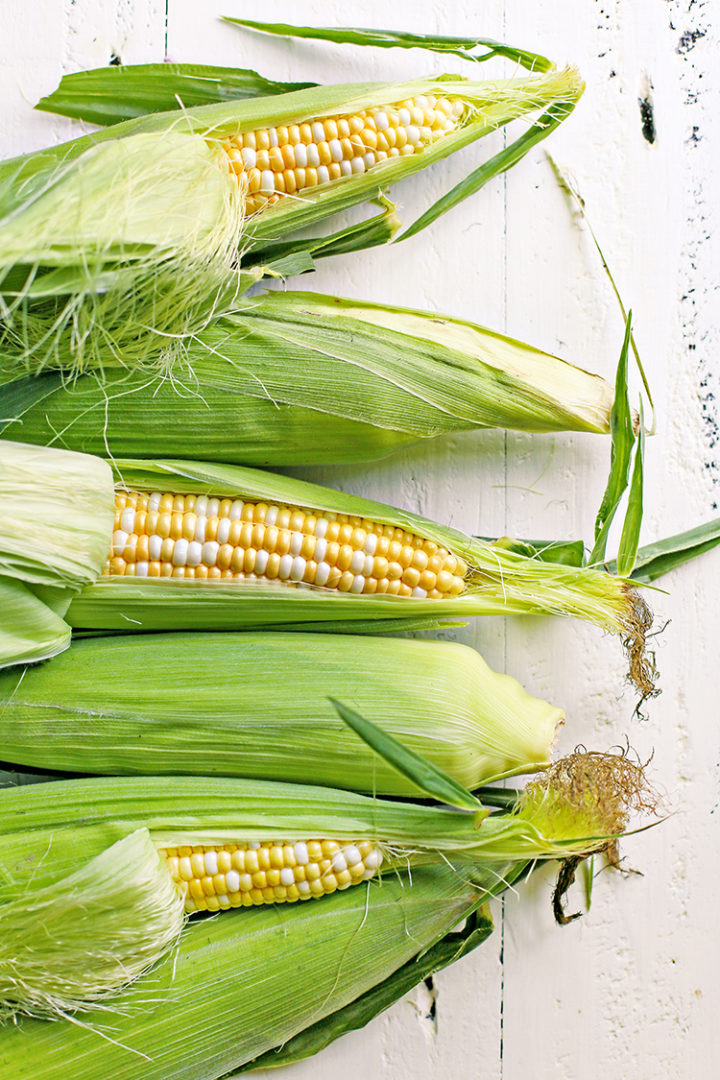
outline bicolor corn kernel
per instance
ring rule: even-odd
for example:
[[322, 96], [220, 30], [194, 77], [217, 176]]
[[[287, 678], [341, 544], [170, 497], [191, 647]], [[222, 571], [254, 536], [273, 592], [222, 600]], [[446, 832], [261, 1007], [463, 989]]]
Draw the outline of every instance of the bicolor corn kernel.
[[468, 564], [437, 543], [399, 528], [348, 515], [308, 511], [298, 507], [245, 502], [240, 499], [130, 491], [117, 493], [112, 550], [103, 574], [112, 576], [165, 577], [204, 580], [250, 580], [296, 587], [314, 587], [358, 594], [380, 594], [437, 599], [455, 597], [464, 591]]

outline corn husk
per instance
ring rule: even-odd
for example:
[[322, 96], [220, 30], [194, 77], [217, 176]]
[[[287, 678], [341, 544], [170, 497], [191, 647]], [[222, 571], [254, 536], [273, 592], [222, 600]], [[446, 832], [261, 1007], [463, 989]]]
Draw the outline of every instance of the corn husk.
[[357, 595], [330, 590], [280, 587], [251, 581], [198, 583], [185, 579], [102, 577], [75, 597], [66, 616], [70, 625], [82, 630], [279, 629], [385, 630], [423, 628], [479, 615], [554, 614], [586, 619], [607, 630], [622, 635], [630, 657], [632, 678], [640, 686], [650, 681], [644, 650], [644, 635], [652, 619], [646, 605], [628, 581], [593, 568], [548, 563], [465, 535], [406, 511], [290, 478], [238, 466], [208, 465], [185, 461], [139, 462], [119, 458], [113, 463], [124, 485], [141, 490], [203, 493], [303, 507], [307, 509], [348, 514], [405, 529], [439, 543], [472, 567], [467, 589], [457, 597], [439, 600], [381, 595]]
[[55, 387], [5, 427], [5, 436], [95, 453], [140, 457], [187, 455], [189, 444], [197, 460], [218, 460], [255, 465], [300, 465], [358, 461], [381, 457], [410, 442], [455, 431], [490, 427], [513, 428], [536, 432], [570, 430], [608, 433], [613, 390], [605, 380], [513, 339], [468, 322], [435, 315], [307, 293], [272, 293], [243, 302], [233, 314], [211, 322], [187, 348], [186, 373], [164, 378], [126, 372], [84, 377]]
[[562, 711], [526, 693], [513, 678], [493, 672], [473, 649], [455, 643], [335, 635], [250, 633], [242, 634], [165, 634], [146, 639], [130, 636], [81, 640], [54, 663], [0, 675], [0, 740], [4, 761], [51, 770], [112, 774], [139, 773], [242, 776], [317, 784], [381, 794], [418, 796], [417, 786], [362, 744], [338, 717], [329, 698], [347, 703], [468, 788], [547, 766], [557, 726], [564, 720]]
[[[75, 373], [112, 363], [166, 371], [217, 306], [250, 282], [230, 281], [240, 245], [248, 266], [253, 245], [278, 238], [377, 195], [379, 191], [518, 117], [551, 105], [572, 107], [583, 88], [574, 68], [520, 79], [483, 83], [428, 78], [400, 84], [355, 84], [312, 88], [275, 96], [203, 106], [131, 120], [64, 145], [9, 161], [0, 166], [0, 294], [3, 322], [0, 332], [4, 373], [35, 374], [69, 353]], [[223, 157], [222, 140], [244, 130], [352, 112], [432, 91], [462, 97], [468, 104], [468, 120], [418, 155], [388, 159], [366, 173], [312, 189], [299, 198], [286, 199], [243, 221], [244, 188], [233, 179]]]

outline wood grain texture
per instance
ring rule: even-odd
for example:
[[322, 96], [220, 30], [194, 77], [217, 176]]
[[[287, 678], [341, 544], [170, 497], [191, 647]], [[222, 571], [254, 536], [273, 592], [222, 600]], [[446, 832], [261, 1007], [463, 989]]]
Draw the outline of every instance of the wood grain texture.
[[[30, 110], [31, 103], [54, 86], [62, 72], [109, 62], [170, 59], [253, 67], [269, 77], [331, 81], [398, 78], [441, 69], [483, 78], [486, 70], [417, 53], [374, 51], [268, 39], [221, 24], [219, 14], [322, 24], [351, 24], [496, 37], [581, 66], [587, 93], [571, 120], [546, 144], [558, 162], [573, 172], [626, 302], [634, 311], [637, 340], [651, 380], [658, 413], [658, 433], [648, 444], [646, 543], [717, 514], [720, 479], [719, 424], [718, 199], [720, 76], [717, 65], [719, 5], [708, 0], [586, 0], [493, 0], [444, 4], [427, 0], [372, 0], [245, 3], [240, 0], [167, 0], [148, 0], [37, 0], [33, 5], [6, 5], [0, 67], [0, 150], [7, 155], [66, 138], [80, 126]], [[571, 1080], [709, 1078], [720, 1075], [720, 1059], [713, 1024], [718, 1007], [717, 885], [720, 874], [720, 720], [717, 695], [720, 551], [669, 576], [653, 598], [660, 624], [670, 620], [656, 644], [664, 694], [648, 706], [648, 721], [636, 720], [619, 645], [589, 627], [555, 619], [487, 619], [454, 634], [481, 649], [488, 660], [568, 711], [559, 746], [607, 747], [628, 739], [643, 757], [654, 753], [652, 771], [675, 813], [661, 826], [624, 844], [628, 865], [643, 875], [599, 874], [590, 913], [562, 931], [551, 924], [551, 875], [545, 869], [497, 908], [498, 932], [484, 947], [435, 979], [435, 1019], [424, 987], [376, 1022], [283, 1074], [289, 1079], [374, 1076], [382, 1080]], [[337, 258], [294, 286], [448, 312], [502, 329], [612, 378], [622, 338], [622, 322], [588, 233], [561, 194], [540, 148], [515, 169], [413, 240], [361, 256]], [[596, 436], [530, 436], [492, 432], [458, 436], [411, 450], [369, 468], [313, 469], [311, 478], [405, 506], [477, 533], [589, 538], [607, 470], [609, 446]], [[503, 144], [499, 135], [395, 189], [400, 214], [408, 223], [473, 162]]]

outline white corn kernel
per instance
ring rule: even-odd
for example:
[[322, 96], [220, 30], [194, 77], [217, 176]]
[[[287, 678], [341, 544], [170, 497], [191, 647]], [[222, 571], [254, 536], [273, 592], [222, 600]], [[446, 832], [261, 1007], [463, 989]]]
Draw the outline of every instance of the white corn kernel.
[[265, 549], [261, 549], [256, 552], [255, 567], [255, 572], [258, 576], [264, 574], [266, 569], [269, 558], [269, 554]]
[[389, 120], [386, 113], [384, 111], [380, 111], [373, 114], [373, 118], [375, 122], [376, 128], [379, 131], [384, 131], [388, 129], [389, 125]]
[[307, 865], [309, 862], [309, 857], [306, 843], [301, 841], [294, 844], [294, 852], [296, 861], [298, 865]]
[[209, 567], [216, 565], [217, 557], [219, 549], [219, 544], [215, 541], [206, 541], [202, 547], [202, 562]]
[[398, 121], [401, 126], [406, 127], [411, 124], [411, 116], [409, 110], [406, 108], [402, 108], [398, 110]]
[[285, 886], [294, 885], [294, 874], [292, 868], [288, 867], [283, 867], [280, 872], [280, 884]]
[[202, 544], [197, 541], [192, 541], [188, 544], [187, 553], [187, 566], [197, 566], [201, 564], [202, 560]]
[[366, 171], [365, 161], [364, 161], [363, 157], [357, 156], [352, 159], [351, 162], [352, 172], [355, 174], [360, 174]]
[[308, 155], [307, 151], [308, 149], [306, 145], [301, 143], [299, 143], [294, 146], [295, 154], [296, 166], [302, 168], [308, 167]]
[[365, 578], [361, 574], [357, 574], [353, 579], [351, 587], [351, 592], [355, 594], [362, 594], [365, 584]]
[[240, 888], [240, 876], [234, 869], [226, 872], [226, 886], [229, 893], [239, 892]]
[[316, 540], [313, 558], [318, 562], [324, 560], [327, 549], [327, 541], [323, 538]]
[[139, 577], [144, 577], [148, 576], [149, 563], [146, 561], [138, 561], [135, 566], [135, 575]]
[[158, 534], [154, 534], [149, 537], [148, 548], [149, 546], [149, 556], [151, 561], [160, 561], [162, 548], [162, 539]]
[[201, 544], [205, 542], [206, 534], [207, 520], [207, 516], [199, 516], [197, 519], [194, 539]]
[[207, 851], [204, 856], [205, 860], [205, 868], [207, 876], [215, 876], [218, 872], [217, 853], [214, 851]]
[[121, 556], [126, 546], [128, 539], [128, 533], [123, 530], [116, 530], [113, 534], [113, 555], [117, 556]]
[[283, 580], [288, 578], [290, 576], [293, 565], [293, 556], [286, 554], [281, 557], [278, 573], [278, 577]]
[[306, 561], [303, 557], [298, 555], [293, 560], [290, 575], [291, 580], [298, 581], [302, 581], [305, 573], [306, 565]]
[[135, 509], [131, 507], [127, 507], [121, 512], [120, 525], [120, 529], [128, 533], [134, 533], [135, 517]]
[[233, 501], [230, 511], [229, 516], [232, 521], [240, 520], [244, 504], [241, 500], [237, 499]]
[[209, 498], [207, 504], [207, 509], [205, 513], [208, 518], [217, 517], [219, 513], [220, 501], [218, 498]]
[[219, 523], [217, 537], [217, 543], [222, 544], [227, 543], [230, 531], [231, 523], [230, 518], [221, 518]]
[[318, 174], [318, 183], [321, 184], [329, 183], [330, 179], [328, 168], [324, 165], [320, 165], [317, 170]]
[[261, 173], [260, 194], [269, 195], [274, 193], [275, 187], [275, 178], [273, 172], [270, 170], [263, 170]]
[[330, 565], [324, 561], [318, 563], [315, 580], [315, 584], [319, 586], [324, 586], [328, 581], [331, 569]]
[[174, 566], [185, 566], [187, 561], [188, 541], [181, 538], [175, 541], [172, 558], [172, 562]]
[[359, 574], [362, 572], [365, 565], [365, 557], [362, 551], [357, 550], [353, 552], [349, 569], [354, 574]]
[[253, 149], [248, 147], [244, 147], [240, 150], [245, 169], [255, 168], [256, 163], [256, 151]]

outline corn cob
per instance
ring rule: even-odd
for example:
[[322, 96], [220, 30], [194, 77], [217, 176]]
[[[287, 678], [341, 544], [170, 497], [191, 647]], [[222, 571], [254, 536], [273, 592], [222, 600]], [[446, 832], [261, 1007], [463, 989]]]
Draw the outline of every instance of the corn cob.
[[[380, 800], [324, 789], [213, 779], [78, 780], [0, 791], [0, 862], [7, 872], [0, 893], [0, 918], [9, 929], [0, 938], [0, 997], [6, 1014], [25, 1011], [42, 1015], [101, 997], [127, 980], [118, 972], [117, 952], [129, 963], [133, 958], [133, 934], [141, 933], [141, 963], [153, 959], [145, 922], [153, 907], [151, 881], [165, 888], [179, 878], [178, 898], [197, 881], [208, 907], [230, 907], [232, 863], [242, 852], [243, 874], [251, 862], [286, 863], [318, 868], [329, 862], [330, 891], [354, 893], [352, 867], [363, 865], [362, 877], [368, 881], [381, 866], [394, 870], [407, 865], [420, 870], [440, 864], [479, 900], [476, 890], [513, 869], [513, 863], [597, 850], [625, 828], [631, 809], [653, 809], [642, 771], [622, 757], [585, 754], [560, 762], [529, 788], [514, 814], [486, 817], [484, 811], [462, 814], [441, 808]], [[64, 896], [76, 906], [108, 889], [108, 870], [119, 862], [121, 849], [138, 856], [138, 865], [125, 882], [124, 933], [115, 953], [100, 964], [77, 963], [99, 947], [92, 918], [54, 939], [32, 932], [34, 923], [58, 920]], [[158, 954], [168, 947], [168, 934], [177, 929], [177, 907], [164, 898], [155, 931], [159, 935]], [[337, 846], [299, 838], [334, 833]], [[260, 830], [271, 842], [267, 845], [248, 839]], [[293, 900], [289, 885], [272, 899]], [[102, 942], [110, 930], [111, 912], [101, 926]], [[333, 907], [337, 897], [324, 899], [318, 910]], [[373, 893], [363, 899], [370, 910], [374, 906]], [[209, 869], [219, 869], [205, 889]], [[284, 937], [292, 925], [280, 920]], [[258, 923], [247, 922], [250, 938]], [[417, 951], [416, 941], [401, 962]], [[237, 914], [250, 921], [257, 912]], [[415, 886], [408, 883], [412, 907]], [[189, 910], [198, 906], [192, 894]]]
[[150, 641], [131, 635], [81, 640], [50, 664], [0, 673], [0, 744], [5, 761], [48, 769], [113, 774], [142, 772], [239, 776], [318, 784], [380, 794], [417, 796], [417, 787], [358, 740], [338, 717], [329, 699], [350, 702], [360, 713], [470, 789], [500, 777], [535, 771], [548, 763], [555, 732], [564, 717], [560, 710], [527, 694], [514, 679], [492, 672], [472, 648], [449, 642], [375, 638], [371, 636], [282, 633], [204, 634], [199, 648], [196, 634], [178, 633], [153, 636]]
[[536, 431], [564, 430], [608, 432], [612, 392], [606, 381], [514, 340], [459, 320], [313, 294], [272, 292], [239, 305], [236, 313], [210, 323], [187, 348], [187, 376], [182, 385], [142, 374], [89, 375], [59, 386], [4, 427], [3, 436], [35, 443], [53, 443], [84, 452], [145, 457], [187, 453], [188, 431], [193, 432], [193, 453], [202, 458], [261, 465], [324, 464], [380, 457], [411, 441], [453, 431], [494, 426]]
[[[0, 166], [0, 293], [5, 305], [0, 335], [4, 370], [31, 373], [56, 365], [69, 353], [74, 373], [108, 364], [166, 370], [218, 305], [231, 306], [236, 294], [264, 272], [258, 267], [239, 280], [233, 270], [242, 236], [245, 264], [250, 266], [253, 243], [283, 235], [377, 195], [379, 189], [436, 161], [513, 119], [553, 103], [570, 107], [583, 91], [576, 71], [570, 70], [492, 84], [426, 78], [403, 84], [363, 84], [308, 89], [286, 94], [139, 118]], [[407, 111], [410, 121], [421, 116], [430, 124], [403, 123]]]
[[[86, 629], [231, 629], [283, 627], [379, 629], [380, 619], [387, 628], [422, 628], [443, 619], [483, 614], [552, 613], [584, 618], [624, 636], [634, 682], [645, 691], [652, 688], [652, 667], [644, 653], [644, 635], [651, 621], [649, 610], [628, 581], [595, 569], [551, 564], [467, 536], [405, 511], [288, 478], [245, 468], [179, 461], [141, 462], [119, 459], [113, 463], [122, 481], [115, 513], [120, 527], [107, 533], [107, 572], [72, 599], [64, 618], [71, 627]], [[15, 443], [0, 443], [0, 457], [12, 468]], [[152, 529], [141, 534], [122, 528], [125, 513], [133, 518], [133, 528]], [[161, 500], [171, 497], [176, 510], [160, 509]], [[58, 451], [36, 448], [34, 454], [52, 456]], [[134, 493], [147, 502], [147, 510], [139, 509]], [[170, 480], [171, 490], [162, 491], [157, 482]]]

